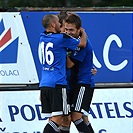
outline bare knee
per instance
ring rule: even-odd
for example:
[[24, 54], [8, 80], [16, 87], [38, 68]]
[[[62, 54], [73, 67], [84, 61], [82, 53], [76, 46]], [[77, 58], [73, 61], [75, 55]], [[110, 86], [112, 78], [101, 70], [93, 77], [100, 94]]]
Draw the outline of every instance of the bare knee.
[[62, 125], [63, 126], [69, 127], [71, 123], [71, 115], [67, 116], [63, 116], [63, 120]]
[[82, 113], [76, 112], [72, 112], [71, 114], [71, 118], [73, 122], [81, 118], [82, 118]]
[[51, 120], [56, 123], [60, 126], [62, 124], [63, 120], [63, 115], [59, 115], [57, 116], [52, 116], [50, 120]]

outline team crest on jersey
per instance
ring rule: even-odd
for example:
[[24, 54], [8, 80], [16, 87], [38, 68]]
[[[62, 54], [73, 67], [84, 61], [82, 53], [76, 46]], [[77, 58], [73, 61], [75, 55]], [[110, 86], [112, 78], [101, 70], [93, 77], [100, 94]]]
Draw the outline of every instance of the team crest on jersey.
[[74, 56], [76, 56], [79, 52], [81, 49], [80, 47], [76, 47], [75, 51], [74, 52]]

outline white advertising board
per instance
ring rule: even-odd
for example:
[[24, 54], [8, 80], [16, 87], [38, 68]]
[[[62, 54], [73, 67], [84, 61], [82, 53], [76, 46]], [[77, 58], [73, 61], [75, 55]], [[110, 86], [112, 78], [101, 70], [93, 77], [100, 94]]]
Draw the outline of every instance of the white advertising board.
[[27, 84], [38, 83], [38, 78], [31, 50], [27, 37], [20, 13], [21, 12], [17, 12], [11, 13], [6, 12], [4, 13], [0, 13], [0, 37], [0, 84]]
[[[95, 131], [95, 133], [133, 133], [133, 89], [131, 88], [124, 88], [120, 89], [114, 88], [112, 89], [95, 89], [94, 95], [91, 106], [89, 117], [91, 123]], [[43, 129], [47, 122], [46, 118], [45, 118], [41, 112], [41, 107], [39, 99], [39, 91], [2, 91], [4, 92], [0, 92], [0, 133], [42, 133]], [[72, 124], [70, 132], [73, 133], [78, 133], [78, 132], [73, 124]]]

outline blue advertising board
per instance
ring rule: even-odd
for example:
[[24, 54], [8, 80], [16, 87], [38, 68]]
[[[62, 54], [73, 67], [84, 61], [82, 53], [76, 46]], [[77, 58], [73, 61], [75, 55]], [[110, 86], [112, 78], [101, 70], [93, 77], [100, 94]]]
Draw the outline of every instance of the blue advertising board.
[[[133, 40], [132, 42], [132, 83], [133, 81]], [[132, 41], [133, 39], [133, 12], [132, 14]]]
[[132, 35], [132, 14], [130, 13], [81, 13], [80, 15], [83, 22], [83, 26], [85, 26], [85, 28], [92, 43], [94, 48], [94, 52], [96, 56], [96, 61], [93, 62], [96, 66], [98, 70], [98, 72], [95, 78], [97, 82], [131, 82], [132, 72], [132, 42], [133, 44]]
[[[114, 82], [118, 83], [127, 82], [132, 82], [133, 78], [132, 74], [133, 75], [132, 71], [133, 67], [132, 60], [133, 56], [132, 54], [133, 48], [132, 50], [133, 44], [133, 31], [132, 27], [133, 23], [133, 13], [129, 13], [125, 12], [121, 13], [115, 12], [108, 12], [102, 13], [94, 12], [96, 13], [88, 12], [75, 12], [81, 17], [82, 21], [82, 25], [85, 29], [90, 40], [93, 46], [94, 52], [94, 64], [98, 71], [95, 77], [95, 81], [98, 82], [109, 83]], [[22, 19], [23, 21], [30, 45], [36, 66], [37, 72], [40, 79], [41, 73], [41, 65], [39, 60], [38, 51], [39, 38], [41, 31], [42, 33], [44, 29], [42, 26], [42, 19], [44, 15], [49, 14], [56, 14], [59, 12], [21, 12]]]

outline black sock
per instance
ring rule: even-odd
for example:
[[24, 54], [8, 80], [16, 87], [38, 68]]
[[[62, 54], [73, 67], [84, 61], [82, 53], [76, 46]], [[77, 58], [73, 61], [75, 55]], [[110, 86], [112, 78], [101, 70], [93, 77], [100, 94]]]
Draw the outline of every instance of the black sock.
[[90, 133], [90, 131], [86, 124], [84, 122], [82, 118], [80, 118], [80, 119], [75, 121], [74, 123], [76, 127], [79, 132], [88, 133]]
[[60, 131], [58, 128], [58, 124], [54, 123], [56, 122], [50, 121], [49, 122], [45, 127], [43, 133], [59, 133]]
[[61, 126], [60, 129], [60, 133], [70, 133], [70, 127]]
[[87, 125], [88, 129], [89, 127], [90, 133], [94, 133], [94, 131], [92, 127], [90, 122], [88, 121]]

